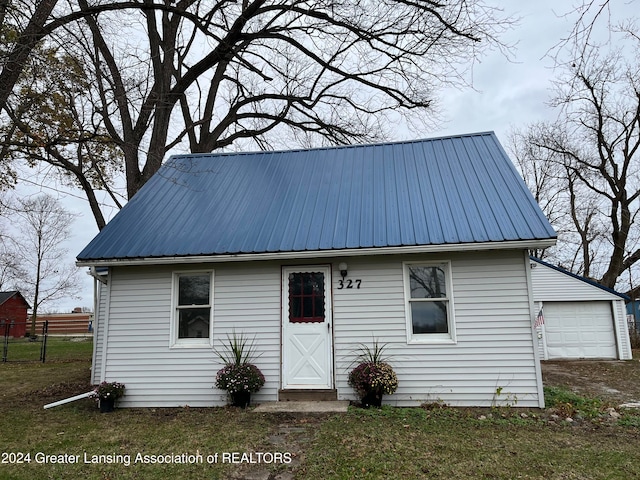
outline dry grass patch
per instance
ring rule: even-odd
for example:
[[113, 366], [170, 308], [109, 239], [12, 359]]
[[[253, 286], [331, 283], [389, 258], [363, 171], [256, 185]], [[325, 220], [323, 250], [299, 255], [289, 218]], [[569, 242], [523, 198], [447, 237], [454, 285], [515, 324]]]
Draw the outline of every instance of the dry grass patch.
[[[93, 402], [86, 399], [49, 410], [42, 410], [44, 404], [89, 391], [89, 360], [40, 363], [0, 364], [0, 440], [3, 452], [30, 453], [32, 462], [20, 464], [0, 464], [0, 480], [55, 479], [126, 479], [188, 478], [193, 480], [267, 478], [327, 479], [449, 479], [453, 478], [512, 479], [597, 479], [640, 478], [640, 461], [637, 451], [640, 440], [640, 412], [630, 412], [616, 418], [606, 413], [611, 401], [590, 396], [559, 384], [550, 384], [548, 401], [555, 406], [546, 411], [511, 408], [483, 409], [453, 409], [440, 404], [424, 408], [351, 409], [345, 415], [262, 414], [230, 408], [119, 409], [110, 414], [100, 414]], [[225, 453], [285, 452], [291, 454], [291, 464], [248, 463], [133, 464], [136, 455], [201, 454], [205, 456]], [[52, 455], [94, 455], [129, 456], [132, 464], [126, 467], [122, 462], [90, 464], [38, 463], [34, 461], [36, 452]], [[632, 362], [594, 368], [595, 380], [590, 384], [598, 386], [602, 372], [636, 367]], [[576, 417], [571, 423], [554, 413], [558, 404]], [[571, 369], [586, 386], [589, 366]], [[563, 381], [570, 377], [558, 375]]]
[[384, 409], [374, 412], [351, 411], [346, 417], [325, 422], [307, 454], [307, 460], [298, 478], [353, 479], [420, 478], [439, 479], [464, 478], [508, 479], [519, 478], [544, 479], [583, 479], [628, 478], [640, 477], [640, 461], [637, 456], [637, 446], [640, 435], [638, 429], [613, 426], [602, 427], [589, 424], [578, 426], [555, 424], [529, 417], [524, 419], [519, 415], [505, 416], [499, 415], [479, 421], [478, 411], [448, 409], [426, 412], [416, 409]]

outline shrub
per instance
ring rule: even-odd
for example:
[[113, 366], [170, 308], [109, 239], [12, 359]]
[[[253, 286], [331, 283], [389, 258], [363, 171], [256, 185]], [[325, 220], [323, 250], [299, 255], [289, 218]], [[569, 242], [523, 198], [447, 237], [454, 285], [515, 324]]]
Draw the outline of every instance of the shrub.
[[256, 393], [264, 385], [265, 381], [264, 375], [255, 365], [246, 363], [238, 365], [229, 363], [217, 372], [215, 386], [220, 389], [225, 390], [231, 394], [242, 392]]
[[397, 390], [398, 384], [398, 379], [392, 367], [386, 362], [387, 358], [383, 356], [383, 352], [386, 348], [386, 344], [380, 344], [377, 339], [374, 339], [372, 348], [365, 344], [360, 344], [358, 353], [355, 363], [359, 362], [357, 366], [351, 370], [348, 376], [348, 383], [356, 392], [362, 401], [362, 406], [366, 408], [372, 406], [380, 407], [383, 394], [392, 394]]
[[124, 394], [125, 389], [125, 385], [121, 383], [117, 382], [108, 382], [104, 381], [94, 388], [93, 392], [91, 395], [92, 398], [99, 399], [113, 399], [115, 400], [121, 398]]
[[562, 416], [572, 416], [579, 414], [587, 418], [594, 418], [600, 415], [607, 405], [601, 400], [597, 398], [592, 398], [584, 397], [564, 388], [558, 387], [544, 387], [545, 402], [547, 407]]
[[393, 369], [388, 363], [382, 362], [375, 363], [373, 362], [363, 362], [358, 365], [349, 373], [348, 380], [349, 385], [353, 387], [361, 398], [371, 392], [381, 392], [385, 394], [392, 394], [397, 390], [398, 384], [398, 379]]

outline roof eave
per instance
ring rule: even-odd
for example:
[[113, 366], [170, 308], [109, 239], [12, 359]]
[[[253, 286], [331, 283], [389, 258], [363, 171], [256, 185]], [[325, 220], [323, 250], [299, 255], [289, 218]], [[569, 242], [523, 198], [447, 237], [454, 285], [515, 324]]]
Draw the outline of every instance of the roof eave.
[[164, 265], [194, 263], [218, 263], [238, 261], [257, 261], [320, 258], [361, 256], [452, 252], [523, 249], [538, 249], [545, 248], [555, 245], [557, 238], [494, 242], [447, 244], [409, 246], [335, 249], [331, 250], [318, 250], [279, 252], [206, 255], [151, 257], [77, 260], [76, 266], [124, 266], [147, 265]]

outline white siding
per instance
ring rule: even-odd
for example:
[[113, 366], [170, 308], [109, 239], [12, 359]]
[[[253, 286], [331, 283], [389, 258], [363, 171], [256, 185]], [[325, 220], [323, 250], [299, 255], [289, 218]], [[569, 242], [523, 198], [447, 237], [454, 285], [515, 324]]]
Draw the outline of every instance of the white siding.
[[100, 383], [102, 368], [104, 341], [104, 329], [106, 310], [106, 302], [109, 297], [108, 292], [108, 286], [100, 282], [96, 282], [95, 287], [97, 289], [96, 294], [97, 301], [95, 308], [93, 327], [93, 350], [92, 369], [91, 380], [92, 384], [96, 384]]
[[622, 300], [620, 297], [598, 287], [554, 269], [533, 261], [531, 271], [534, 297], [536, 301], [576, 301], [583, 300], [587, 301], [602, 300]]
[[[370, 343], [373, 337], [388, 345], [388, 352], [401, 384], [396, 394], [385, 398], [387, 404], [412, 405], [439, 400], [458, 406], [513, 403], [517, 399], [517, 406], [539, 406], [539, 369], [535, 359], [524, 251], [509, 251], [447, 255], [379, 256], [332, 259], [317, 263], [332, 263], [333, 280], [335, 381], [340, 399], [356, 398], [346, 382], [359, 342]], [[122, 406], [203, 406], [222, 405], [226, 402], [225, 393], [212, 388], [216, 371], [221, 367], [211, 349], [169, 348], [171, 267], [115, 267], [110, 280], [109, 333], [106, 379], [124, 382], [128, 388]], [[275, 401], [280, 387], [281, 299], [281, 264], [273, 262], [252, 262], [192, 266], [196, 269], [214, 268], [214, 337], [217, 343], [233, 330], [256, 336], [260, 357], [255, 361], [266, 376], [266, 387], [252, 397], [255, 402]], [[407, 344], [402, 261], [451, 260], [457, 344]], [[360, 289], [336, 289], [340, 275], [336, 266], [342, 261], [349, 263], [348, 278], [362, 280]]]
[[[340, 398], [356, 398], [347, 383], [348, 372], [354, 359], [353, 352], [360, 342], [370, 343], [374, 337], [387, 344], [389, 356], [399, 378], [399, 389], [393, 396], [385, 397], [385, 402], [397, 405], [412, 405], [439, 400], [455, 406], [490, 406], [492, 402], [513, 403], [515, 398], [520, 406], [539, 406], [536, 365], [534, 354], [527, 280], [522, 252], [494, 253], [374, 258], [375, 264], [364, 258], [349, 260], [349, 277], [362, 279], [361, 290], [334, 290], [334, 306], [336, 377]], [[457, 344], [407, 344], [402, 265], [401, 260], [420, 261], [451, 260]], [[495, 395], [498, 388], [503, 389], [499, 398]], [[334, 270], [334, 281], [340, 275]]]
[[[544, 326], [538, 326], [535, 330], [535, 335], [536, 335], [538, 355], [541, 360], [547, 360], [548, 358], [546, 347], [546, 340]], [[535, 314], [537, 315], [543, 305], [543, 302], [534, 301], [534, 305], [535, 309]], [[534, 298], [535, 300], [535, 293]]]
[[632, 359], [632, 348], [629, 333], [629, 329], [626, 318], [626, 309], [625, 302], [621, 299], [613, 302], [612, 308], [614, 323], [615, 333], [617, 341], [618, 353], [618, 358], [622, 360], [628, 360]]
[[[545, 302], [604, 301], [611, 302], [611, 308], [612, 314], [611, 327], [616, 339], [617, 355], [620, 360], [632, 359], [632, 355], [628, 330], [626, 322], [624, 300], [619, 296], [542, 264], [533, 261], [531, 271], [533, 294], [536, 305], [536, 313]], [[541, 358], [548, 359], [549, 355], [546, 348], [545, 326], [537, 328], [538, 350]]]
[[[226, 404], [226, 393], [213, 388], [216, 371], [222, 366], [211, 348], [169, 348], [169, 333], [171, 318], [171, 287], [172, 269], [168, 267], [124, 267], [112, 269], [108, 353], [106, 379], [126, 383], [126, 395], [122, 402], [122, 406], [207, 406]], [[215, 265], [213, 312], [215, 346], [220, 348], [220, 342], [234, 331], [256, 337], [258, 359], [254, 362], [260, 367], [266, 378], [266, 385], [255, 397], [256, 402], [276, 399], [279, 382], [280, 351], [279, 346], [280, 324], [280, 266], [259, 264], [259, 267], [237, 264]], [[208, 266], [197, 265], [193, 268], [202, 269]]]

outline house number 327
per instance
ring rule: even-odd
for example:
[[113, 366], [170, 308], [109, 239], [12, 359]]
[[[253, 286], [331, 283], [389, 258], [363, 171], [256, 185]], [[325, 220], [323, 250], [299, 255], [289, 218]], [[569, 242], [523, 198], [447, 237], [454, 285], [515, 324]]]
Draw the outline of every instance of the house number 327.
[[338, 282], [338, 290], [347, 289], [354, 289], [352, 288], [360, 289], [361, 285], [361, 279], [354, 279], [356, 280], [348, 279], [340, 279]]

